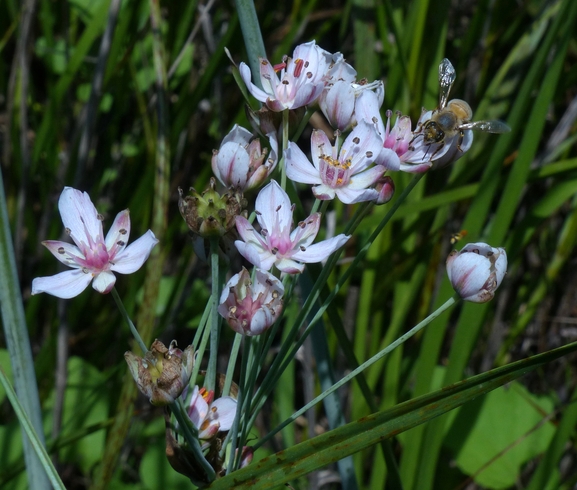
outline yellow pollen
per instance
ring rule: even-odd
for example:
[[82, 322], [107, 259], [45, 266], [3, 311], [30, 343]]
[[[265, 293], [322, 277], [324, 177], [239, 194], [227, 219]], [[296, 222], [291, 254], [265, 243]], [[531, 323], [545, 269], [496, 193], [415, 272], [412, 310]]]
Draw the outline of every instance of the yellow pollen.
[[342, 162], [327, 155], [321, 155], [320, 158], [327, 162], [330, 166], [345, 169], [345, 170], [350, 168], [351, 166], [351, 161], [350, 159], [346, 159], [346, 160]]

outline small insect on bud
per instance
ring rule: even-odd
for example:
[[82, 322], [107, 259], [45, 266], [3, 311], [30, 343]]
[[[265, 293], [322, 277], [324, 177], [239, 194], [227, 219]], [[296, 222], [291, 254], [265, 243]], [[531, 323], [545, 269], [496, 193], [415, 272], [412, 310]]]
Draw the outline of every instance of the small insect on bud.
[[448, 276], [454, 289], [464, 300], [479, 303], [484, 303], [492, 299], [495, 291], [501, 283], [507, 270], [507, 257], [504, 248], [495, 248], [483, 243], [469, 243], [460, 251], [455, 250], [448, 256], [446, 264]]

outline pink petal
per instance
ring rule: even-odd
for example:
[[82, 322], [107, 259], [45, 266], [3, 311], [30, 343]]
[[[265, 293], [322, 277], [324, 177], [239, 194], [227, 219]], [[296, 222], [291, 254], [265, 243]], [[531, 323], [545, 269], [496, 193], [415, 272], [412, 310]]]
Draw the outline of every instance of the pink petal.
[[81, 269], [75, 269], [62, 272], [53, 276], [34, 278], [32, 285], [32, 295], [44, 292], [63, 299], [69, 299], [75, 297], [85, 290], [92, 280], [92, 274], [88, 273], [84, 273]]
[[105, 243], [107, 249], [110, 257], [113, 258], [124, 250], [128, 241], [130, 233], [130, 219], [129, 210], [127, 209], [118, 213], [111, 227], [106, 236]]
[[144, 235], [132, 243], [114, 258], [115, 261], [110, 270], [124, 274], [129, 274], [138, 270], [148, 258], [153, 248], [158, 242], [154, 234], [150, 229]]
[[86, 259], [79, 249], [76, 246], [66, 242], [52, 240], [49, 240], [41, 242], [59, 261], [68, 266], [76, 268], [83, 267]]

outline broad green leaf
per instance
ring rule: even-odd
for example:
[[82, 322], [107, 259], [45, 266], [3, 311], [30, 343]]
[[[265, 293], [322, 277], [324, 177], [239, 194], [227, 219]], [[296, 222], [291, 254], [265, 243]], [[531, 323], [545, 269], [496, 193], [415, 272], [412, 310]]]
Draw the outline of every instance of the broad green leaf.
[[457, 465], [466, 474], [471, 475], [478, 484], [486, 488], [502, 489], [514, 486], [523, 465], [534, 457], [545, 451], [555, 431], [554, 424], [546, 418], [554, 409], [554, 403], [550, 398], [533, 396], [521, 383], [515, 382], [509, 385], [498, 389], [463, 406], [455, 419], [447, 436], [446, 443], [455, 453]]

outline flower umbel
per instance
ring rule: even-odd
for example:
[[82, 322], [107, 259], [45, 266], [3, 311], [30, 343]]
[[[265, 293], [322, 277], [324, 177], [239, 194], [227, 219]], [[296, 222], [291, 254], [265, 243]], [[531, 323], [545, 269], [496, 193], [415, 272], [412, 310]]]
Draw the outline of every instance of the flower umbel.
[[222, 184], [229, 188], [242, 191], [246, 191], [260, 186], [275, 168], [278, 160], [278, 142], [275, 130], [267, 134], [271, 150], [269, 155], [267, 149], [261, 150], [260, 140], [256, 138], [247, 130], [239, 126], [235, 125], [222, 142], [219, 150], [213, 152], [212, 163], [212, 168], [215, 175]]
[[285, 57], [280, 65], [274, 66], [267, 60], [259, 57], [260, 65], [260, 78], [263, 89], [259, 88], [251, 82], [251, 69], [244, 63], [240, 63], [239, 68], [241, 76], [251, 94], [258, 100], [265, 103], [271, 110], [279, 112], [288, 109], [294, 109], [305, 106], [313, 102], [320, 96], [325, 84], [324, 78], [330, 62], [331, 55], [316, 45], [314, 41], [296, 46], [292, 57]]
[[294, 181], [313, 185], [313, 193], [318, 199], [327, 200], [337, 197], [345, 204], [349, 204], [377, 199], [379, 193], [374, 189], [370, 188], [380, 179], [386, 170], [385, 166], [377, 166], [369, 167], [380, 153], [382, 148], [381, 139], [373, 125], [365, 121], [361, 121], [349, 135], [344, 142], [339, 152], [337, 146], [333, 147], [325, 133], [318, 130], [314, 131], [311, 137], [311, 143], [312, 165], [297, 144], [290, 142], [285, 155], [286, 159], [287, 177]]
[[255, 282], [251, 281], [250, 274], [243, 266], [242, 271], [231, 278], [223, 290], [218, 308], [219, 312], [235, 332], [249, 336], [259, 335], [269, 328], [281, 314], [283, 306], [282, 297], [284, 293], [284, 288], [281, 281], [271, 274], [257, 269], [255, 273]]
[[66, 186], [59, 199], [58, 206], [66, 232], [77, 246], [65, 242], [50, 240], [41, 242], [59, 261], [74, 269], [51, 276], [35, 278], [32, 284], [32, 295], [44, 292], [61, 298], [68, 299], [76, 296], [86, 289], [91, 282], [94, 289], [102, 293], [109, 293], [114, 286], [116, 278], [113, 272], [129, 274], [138, 270], [148, 258], [152, 249], [158, 242], [152, 231], [148, 230], [143, 236], [127, 246], [130, 230], [130, 219], [128, 210], [121, 211], [116, 217], [108, 233], [104, 239], [102, 224], [103, 218], [97, 211], [87, 193]]
[[300, 273], [305, 269], [303, 263], [314, 263], [322, 261], [346, 242], [351, 237], [342, 234], [315, 244], [311, 244], [319, 231], [321, 214], [316, 212], [297, 225], [296, 229], [291, 232], [293, 208], [285, 191], [273, 180], [261, 190], [257, 197], [255, 206], [258, 222], [261, 228], [261, 233], [257, 232], [247, 219], [239, 216], [236, 221], [237, 229], [242, 239], [235, 242], [238, 251], [250, 262], [259, 268], [268, 271], [274, 264], [281, 271], [289, 274]]
[[188, 346], [184, 351], [180, 350], [174, 340], [170, 344], [168, 349], [160, 340], [155, 340], [143, 359], [128, 351], [124, 354], [131, 373], [140, 391], [147, 397], [153, 405], [166, 405], [172, 403], [182, 392], [189, 383], [194, 363], [192, 346]]
[[447, 258], [446, 266], [449, 279], [454, 289], [464, 300], [479, 303], [485, 303], [493, 298], [495, 290], [500, 286], [507, 269], [507, 257], [504, 248], [495, 248], [483, 243], [469, 243], [460, 251], [453, 250]]

